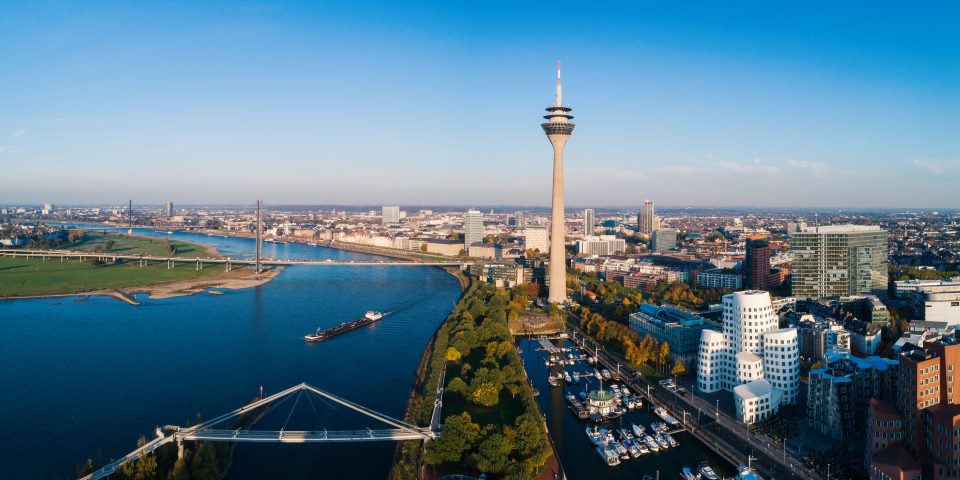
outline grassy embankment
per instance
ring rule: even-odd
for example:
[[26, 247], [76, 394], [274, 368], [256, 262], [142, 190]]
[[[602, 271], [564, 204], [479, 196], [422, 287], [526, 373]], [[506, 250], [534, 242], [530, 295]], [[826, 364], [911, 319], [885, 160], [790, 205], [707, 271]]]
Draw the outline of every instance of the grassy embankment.
[[[136, 287], [213, 277], [224, 272], [222, 267], [208, 266], [198, 272], [192, 263], [177, 264], [176, 268], [168, 269], [163, 261], [141, 268], [136, 260], [117, 263], [96, 263], [94, 259], [87, 258], [82, 262], [75, 258], [48, 258], [44, 261], [39, 258], [19, 258], [1, 257], [0, 262], [0, 297], [15, 297], [82, 293], [105, 290]], [[105, 249], [107, 242], [114, 241], [113, 245], [104, 255], [116, 254], [129, 255], [139, 254], [165, 256], [170, 252], [161, 239], [115, 235], [88, 234], [75, 243], [69, 244], [65, 248], [92, 252]], [[175, 256], [188, 257], [209, 256], [205, 246], [185, 242], [167, 241]]]
[[[391, 475], [391, 479], [415, 479], [424, 463], [430, 465], [438, 473], [485, 472], [499, 478], [526, 479], [535, 478], [543, 469], [551, 453], [544, 427], [512, 338], [506, 324], [508, 305], [512, 302], [508, 293], [490, 286], [472, 284], [427, 347], [428, 354], [422, 360], [406, 416], [407, 420], [420, 425], [428, 425], [432, 414], [434, 396], [441, 372], [446, 368], [446, 378], [443, 400], [443, 433], [422, 451], [418, 442], [406, 442], [400, 445]], [[525, 304], [525, 299], [516, 299], [517, 304]]]

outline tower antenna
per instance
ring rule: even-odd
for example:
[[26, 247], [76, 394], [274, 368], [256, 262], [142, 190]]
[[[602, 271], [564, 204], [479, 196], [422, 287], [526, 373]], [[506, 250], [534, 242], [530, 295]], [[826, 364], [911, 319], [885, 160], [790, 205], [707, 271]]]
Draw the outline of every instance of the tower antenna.
[[561, 74], [561, 65], [559, 59], [557, 62], [557, 80], [555, 104], [557, 107], [562, 106], [562, 97]]

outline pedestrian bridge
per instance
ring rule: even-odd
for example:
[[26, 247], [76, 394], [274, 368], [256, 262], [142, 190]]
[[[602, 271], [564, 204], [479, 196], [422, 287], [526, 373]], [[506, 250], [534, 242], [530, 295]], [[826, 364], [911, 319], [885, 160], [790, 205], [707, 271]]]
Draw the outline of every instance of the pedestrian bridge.
[[[136, 461], [144, 455], [151, 453], [162, 446], [171, 443], [177, 443], [180, 456], [183, 452], [182, 442], [189, 441], [287, 443], [369, 442], [374, 441], [429, 440], [438, 437], [433, 427], [422, 428], [380, 413], [305, 383], [301, 383], [280, 392], [257, 400], [205, 422], [190, 427], [168, 426], [156, 429], [155, 438], [117, 460], [80, 479], [91, 480], [104, 478], [116, 472], [121, 465]], [[333, 402], [372, 418], [392, 428], [352, 430], [315, 430], [311, 431], [287, 430], [286, 425], [301, 399], [305, 397], [309, 402], [311, 395]], [[257, 414], [257, 419], [291, 398], [295, 399], [289, 415], [280, 430], [268, 431], [239, 428], [224, 428], [231, 421], [247, 414]], [[431, 425], [437, 425], [438, 407]]]

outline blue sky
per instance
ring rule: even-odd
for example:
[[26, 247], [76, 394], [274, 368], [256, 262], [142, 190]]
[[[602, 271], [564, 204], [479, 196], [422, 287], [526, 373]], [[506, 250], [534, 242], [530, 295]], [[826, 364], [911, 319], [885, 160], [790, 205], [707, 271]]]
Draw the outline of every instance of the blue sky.
[[539, 125], [543, 108], [552, 101], [556, 59], [563, 60], [564, 100], [573, 107], [578, 126], [565, 151], [568, 206], [636, 206], [649, 197], [662, 205], [896, 207], [959, 207], [960, 187], [960, 8], [957, 3], [841, 2], [493, 2], [303, 2], [12, 2], [0, 6], [0, 202], [119, 203], [131, 197], [137, 203], [244, 203], [260, 197], [273, 204], [548, 204], [552, 153]]

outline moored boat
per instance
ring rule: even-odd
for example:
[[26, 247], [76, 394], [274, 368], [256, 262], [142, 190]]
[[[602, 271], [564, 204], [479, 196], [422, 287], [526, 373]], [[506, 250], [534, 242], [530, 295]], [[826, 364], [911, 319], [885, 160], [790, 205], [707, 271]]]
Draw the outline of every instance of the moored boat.
[[721, 478], [712, 468], [706, 461], [700, 463], [699, 472], [704, 480], [721, 480]]
[[641, 439], [644, 434], [644, 428], [635, 424], [631, 424], [631, 427], [633, 432], [636, 437], [636, 438]]
[[680, 473], [680, 477], [685, 480], [700, 480], [701, 476], [699, 473], [694, 473], [690, 467], [683, 467]]

